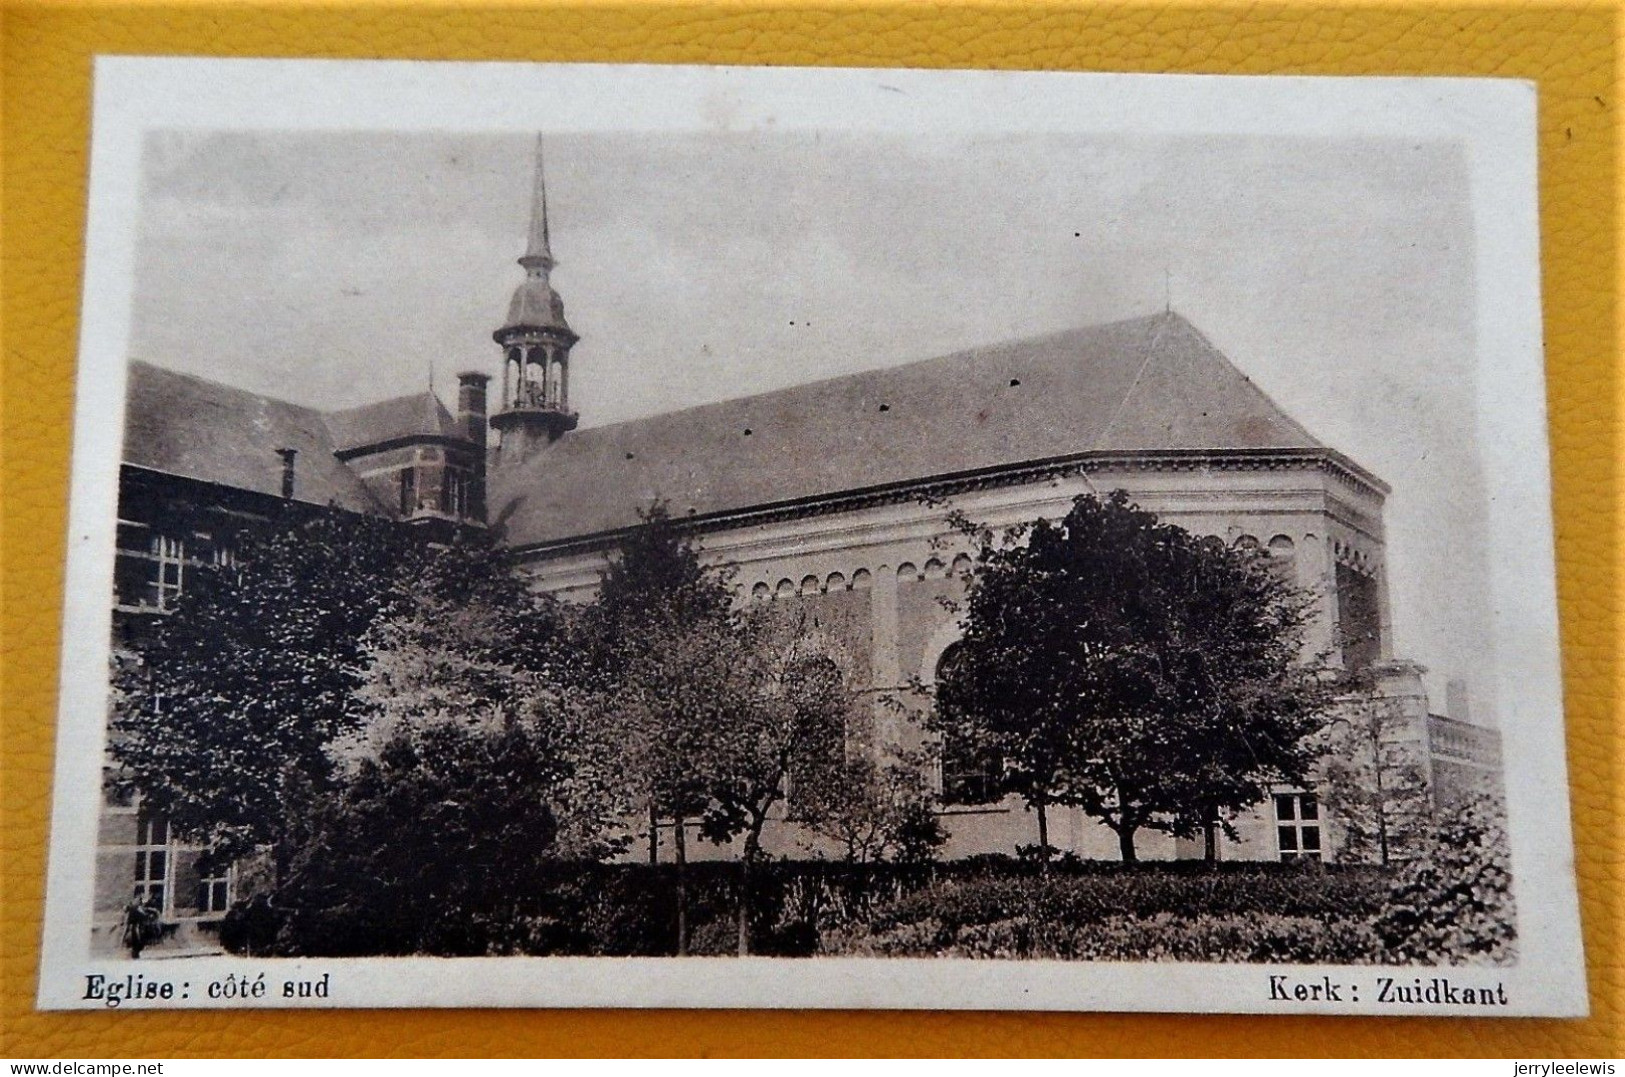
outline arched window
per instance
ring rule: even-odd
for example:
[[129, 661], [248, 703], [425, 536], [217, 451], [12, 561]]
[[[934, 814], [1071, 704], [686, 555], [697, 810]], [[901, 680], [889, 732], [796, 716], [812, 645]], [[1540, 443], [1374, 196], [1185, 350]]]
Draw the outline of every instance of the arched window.
[[[967, 735], [944, 729], [941, 747], [942, 800], [944, 804], [971, 805], [992, 803], [1001, 799], [1002, 759], [998, 754]], [[963, 647], [956, 642], [945, 649], [936, 666], [936, 682], [939, 692], [954, 676], [955, 666], [963, 657]]]
[[757, 601], [766, 601], [772, 597], [772, 591], [768, 584], [764, 582], [758, 582], [752, 589], [752, 598]]
[[837, 592], [846, 590], [846, 581], [844, 576], [841, 572], [837, 571], [831, 573], [828, 577], [825, 584], [825, 590], [829, 592]]

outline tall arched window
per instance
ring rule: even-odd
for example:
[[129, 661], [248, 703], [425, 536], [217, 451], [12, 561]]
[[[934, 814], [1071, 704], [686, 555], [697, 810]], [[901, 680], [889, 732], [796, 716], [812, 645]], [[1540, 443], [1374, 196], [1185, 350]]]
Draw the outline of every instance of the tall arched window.
[[[942, 798], [944, 804], [971, 805], [992, 803], [1001, 799], [1002, 759], [998, 754], [967, 735], [944, 729], [941, 748]], [[954, 677], [955, 666], [963, 657], [963, 647], [956, 642], [945, 649], [936, 666], [936, 683], [939, 691]]]

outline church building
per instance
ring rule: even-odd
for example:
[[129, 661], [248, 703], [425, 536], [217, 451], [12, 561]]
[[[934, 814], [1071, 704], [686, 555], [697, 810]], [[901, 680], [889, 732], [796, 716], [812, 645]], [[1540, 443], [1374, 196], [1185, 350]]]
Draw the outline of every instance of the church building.
[[[650, 505], [663, 502], [710, 564], [730, 568], [742, 602], [796, 604], [835, 641], [850, 683], [868, 696], [875, 743], [919, 744], [925, 699], [909, 686], [931, 686], [961, 631], [951, 601], [963, 595], [973, 552], [948, 521], [950, 509], [994, 528], [1065, 515], [1077, 495], [1124, 490], [1135, 504], [1189, 531], [1265, 550], [1317, 604], [1306, 650], [1369, 673], [1406, 719], [1396, 736], [1410, 744], [1439, 798], [1499, 772], [1499, 736], [1471, 722], [1460, 692], [1450, 716], [1432, 712], [1417, 666], [1392, 654], [1383, 516], [1388, 485], [1285, 413], [1191, 323], [1173, 310], [1014, 341], [610, 425], [579, 425], [570, 401], [573, 349], [579, 338], [557, 289], [540, 157], [522, 278], [495, 333], [492, 369], [459, 374], [457, 400], [449, 408], [430, 391], [326, 413], [139, 362], [131, 363], [121, 487], [115, 633], [164, 615], [192, 574], [233, 556], [217, 539], [230, 520], [261, 515], [287, 499], [394, 519], [432, 538], [460, 526], [491, 527], [538, 589], [585, 601], [617, 544]], [[98, 927], [114, 924], [133, 890], [198, 945], [242, 886], [233, 875], [200, 876], [195, 856], [135, 803], [106, 805], [98, 870]], [[942, 744], [933, 781], [952, 858], [1036, 843], [1034, 819], [1017, 798], [990, 801], [988, 763]], [[1243, 819], [1220, 851], [1224, 859], [1335, 859], [1340, 842], [1313, 789], [1284, 789]], [[1116, 859], [1116, 835], [1076, 811], [1051, 809], [1050, 843], [1085, 858]], [[765, 836], [769, 852], [814, 856], [817, 844], [783, 821]], [[1140, 832], [1143, 858], [1201, 857], [1202, 845]]]

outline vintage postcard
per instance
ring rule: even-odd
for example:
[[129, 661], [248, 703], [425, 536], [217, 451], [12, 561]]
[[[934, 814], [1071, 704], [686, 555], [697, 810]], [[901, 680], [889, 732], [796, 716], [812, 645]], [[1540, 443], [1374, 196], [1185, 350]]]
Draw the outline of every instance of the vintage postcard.
[[1569, 826], [1542, 370], [1533, 87], [1513, 81], [1151, 77], [1071, 74], [118, 59], [98, 63], [53, 832], [39, 1004], [47, 1009], [426, 1006], [944, 1008], [1576, 1016], [1587, 1011]]

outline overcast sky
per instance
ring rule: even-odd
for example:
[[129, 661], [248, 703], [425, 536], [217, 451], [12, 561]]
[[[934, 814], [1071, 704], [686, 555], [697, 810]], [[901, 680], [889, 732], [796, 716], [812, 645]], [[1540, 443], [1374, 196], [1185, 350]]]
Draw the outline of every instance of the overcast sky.
[[[571, 398], [584, 427], [1044, 332], [1150, 313], [1170, 302], [1310, 431], [1394, 485], [1386, 515], [1396, 654], [1427, 664], [1438, 710], [1446, 676], [1471, 680], [1479, 717], [1489, 717], [1483, 478], [1474, 447], [1472, 234], [1466, 162], [1455, 144], [1380, 140], [1043, 136], [901, 138], [844, 133], [549, 135], [546, 149], [556, 284], [580, 341], [572, 355]], [[494, 331], [521, 273], [535, 135], [168, 133], [147, 142], [130, 355], [322, 409], [362, 403], [434, 384], [451, 401], [457, 370], [500, 371]]]

